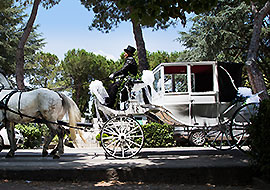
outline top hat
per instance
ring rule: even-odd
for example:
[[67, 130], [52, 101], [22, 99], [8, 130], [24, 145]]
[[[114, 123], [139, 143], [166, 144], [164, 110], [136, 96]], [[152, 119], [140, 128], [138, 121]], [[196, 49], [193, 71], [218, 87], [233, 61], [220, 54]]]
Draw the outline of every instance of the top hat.
[[129, 45], [128, 46], [125, 50], [124, 48], [124, 51], [129, 54], [134, 55], [134, 54], [136, 50], [135, 48]]

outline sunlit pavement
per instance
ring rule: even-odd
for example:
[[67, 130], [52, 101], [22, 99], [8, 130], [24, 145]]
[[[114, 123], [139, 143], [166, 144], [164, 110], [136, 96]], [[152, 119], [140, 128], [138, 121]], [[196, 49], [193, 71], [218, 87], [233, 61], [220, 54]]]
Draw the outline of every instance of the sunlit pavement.
[[109, 157], [106, 158], [103, 148], [87, 148], [81, 149], [75, 148], [73, 149], [65, 147], [65, 154], [59, 159], [54, 159], [50, 156], [46, 157], [41, 157], [42, 149], [17, 150], [15, 158], [4, 158], [8, 150], [3, 150], [0, 154], [0, 179], [33, 180], [53, 181], [62, 180], [97, 181], [108, 180], [131, 181], [176, 183], [199, 184], [212, 183], [225, 185], [250, 184], [253, 175], [248, 163], [248, 157], [243, 153], [236, 149], [225, 151], [218, 151], [212, 148], [183, 147], [171, 148], [146, 148], [142, 149], [138, 156], [128, 159], [116, 159]]

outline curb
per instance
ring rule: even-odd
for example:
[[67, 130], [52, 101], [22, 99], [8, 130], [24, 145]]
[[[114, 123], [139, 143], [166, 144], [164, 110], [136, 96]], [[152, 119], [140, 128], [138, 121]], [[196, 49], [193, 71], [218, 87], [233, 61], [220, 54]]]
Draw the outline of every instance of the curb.
[[121, 168], [117, 168], [75, 169], [60, 169], [20, 170], [0, 170], [0, 179], [20, 180], [43, 181], [87, 181], [91, 182], [106, 181], [137, 182], [183, 184], [207, 184], [207, 183], [219, 185], [249, 185], [253, 183], [252, 179], [253, 177], [251, 169], [248, 167], [216, 167], [208, 168], [210, 167], [192, 168], [166, 168], [125, 167]]
[[143, 149], [141, 154], [137, 158], [124, 160], [106, 159], [102, 149], [67, 150], [64, 156], [57, 160], [52, 159], [52, 157], [40, 158], [40, 150], [20, 150], [15, 158], [9, 159], [4, 158], [5, 153], [1, 152], [0, 163], [0, 179], [40, 181], [87, 181], [91, 182], [110, 181], [133, 182], [158, 183], [179, 184], [205, 184], [228, 185], [252, 185], [254, 174], [246, 161], [247, 157], [238, 151], [234, 150], [226, 152], [222, 152], [204, 148], [199, 150], [178, 148], [171, 149]]

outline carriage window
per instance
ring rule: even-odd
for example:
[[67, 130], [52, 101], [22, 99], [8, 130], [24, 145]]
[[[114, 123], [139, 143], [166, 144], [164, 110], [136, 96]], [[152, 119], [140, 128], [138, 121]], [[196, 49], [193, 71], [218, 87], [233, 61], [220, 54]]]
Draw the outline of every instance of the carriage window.
[[188, 90], [187, 74], [166, 74], [165, 77], [165, 92], [187, 92]]
[[195, 65], [191, 67], [191, 72], [194, 79], [192, 81], [192, 92], [200, 92], [213, 91], [213, 70], [212, 65]]
[[173, 92], [188, 92], [188, 83], [187, 70], [187, 66], [167, 66], [169, 67], [165, 67], [164, 72], [165, 70], [165, 76], [164, 80], [165, 90], [166, 93]]

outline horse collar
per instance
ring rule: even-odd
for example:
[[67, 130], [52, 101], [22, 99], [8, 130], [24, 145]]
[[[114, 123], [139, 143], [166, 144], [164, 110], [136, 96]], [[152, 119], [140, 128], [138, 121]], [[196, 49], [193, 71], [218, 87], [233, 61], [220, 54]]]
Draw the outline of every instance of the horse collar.
[[[4, 118], [6, 118], [6, 112], [9, 108], [8, 107], [8, 103], [10, 99], [12, 96], [13, 95], [19, 91], [17, 90], [12, 90], [12, 91], [5, 96], [4, 96], [0, 102], [0, 109], [4, 109]], [[20, 100], [19, 101], [20, 103]]]

